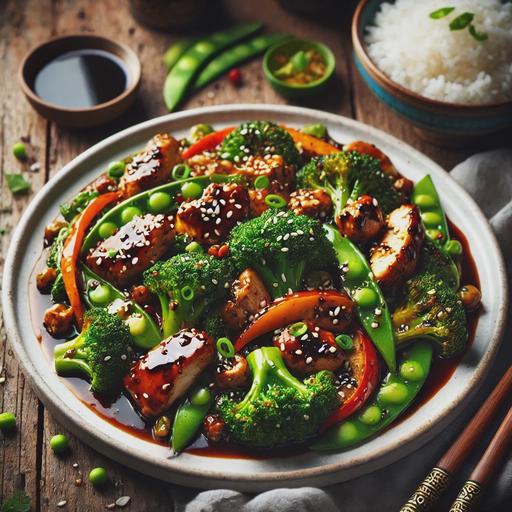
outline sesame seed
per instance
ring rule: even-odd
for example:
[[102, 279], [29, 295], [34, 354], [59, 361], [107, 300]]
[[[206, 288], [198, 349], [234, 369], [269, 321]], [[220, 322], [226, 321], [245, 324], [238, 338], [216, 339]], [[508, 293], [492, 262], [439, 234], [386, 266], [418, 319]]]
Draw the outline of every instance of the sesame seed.
[[109, 356], [108, 354], [106, 357], [105, 355], [104, 361], [106, 362], [110, 360], [111, 358], [110, 354]]
[[372, 322], [371, 325], [371, 327], [375, 329], [379, 327], [379, 323], [377, 322]]
[[143, 398], [148, 399], [149, 397], [149, 395], [145, 392], [143, 393], [142, 394]]
[[67, 504], [67, 500], [62, 500], [57, 503], [57, 507], [61, 508], [63, 507]]
[[313, 359], [311, 356], [308, 356], [305, 361], [307, 363], [305, 364], [309, 364], [312, 363]]
[[289, 250], [289, 248], [285, 247], [281, 248], [281, 251], [284, 252], [288, 252]]

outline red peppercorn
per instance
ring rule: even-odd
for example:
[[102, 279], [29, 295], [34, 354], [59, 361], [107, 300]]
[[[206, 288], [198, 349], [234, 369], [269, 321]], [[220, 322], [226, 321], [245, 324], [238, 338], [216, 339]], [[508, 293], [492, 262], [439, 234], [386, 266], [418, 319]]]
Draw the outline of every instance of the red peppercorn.
[[218, 245], [212, 245], [208, 250], [208, 254], [211, 256], [218, 256], [218, 253], [219, 249]]
[[230, 83], [235, 87], [240, 87], [242, 83], [242, 76], [241, 72], [239, 68], [234, 68], [229, 71], [228, 76]]
[[219, 258], [223, 258], [228, 255], [229, 251], [229, 245], [227, 244], [223, 244], [219, 249], [217, 255]]

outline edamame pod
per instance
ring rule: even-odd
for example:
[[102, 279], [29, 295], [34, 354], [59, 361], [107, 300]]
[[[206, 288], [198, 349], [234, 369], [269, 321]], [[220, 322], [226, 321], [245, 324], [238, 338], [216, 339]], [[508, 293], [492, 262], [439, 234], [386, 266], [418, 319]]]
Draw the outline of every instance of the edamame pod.
[[191, 87], [194, 79], [202, 67], [215, 55], [231, 45], [244, 38], [249, 36], [257, 31], [262, 27], [262, 23], [253, 23], [251, 24], [237, 25], [227, 30], [215, 33], [203, 39], [198, 40], [189, 48], [184, 53], [178, 60], [167, 76], [164, 86], [163, 94], [165, 103], [169, 111], [173, 111], [182, 100], [187, 92]]
[[[172, 182], [147, 190], [127, 199], [106, 212], [96, 223], [91, 229], [85, 238], [80, 252], [84, 254], [92, 247], [96, 246], [99, 241], [104, 239], [111, 235], [118, 228], [130, 221], [135, 215], [139, 215], [147, 213], [164, 213], [155, 210], [152, 206], [157, 203], [154, 199], [159, 198], [158, 204], [168, 204], [169, 209], [165, 213], [167, 213], [175, 207], [174, 198], [184, 184], [193, 182], [199, 184], [204, 188], [208, 182], [208, 177], [200, 176]], [[170, 199], [169, 203], [163, 200], [164, 195], [168, 195]]]
[[211, 392], [206, 388], [200, 388], [191, 395], [185, 402], [181, 404], [177, 411], [174, 421], [172, 429], [171, 447], [175, 454], [179, 454], [192, 440], [199, 429], [211, 406], [212, 400]]
[[316, 451], [334, 451], [346, 449], [365, 441], [387, 427], [411, 405], [427, 379], [430, 369], [433, 351], [431, 344], [427, 341], [417, 341], [401, 353], [399, 370], [397, 374], [389, 373], [384, 380], [380, 388], [373, 398], [358, 415], [350, 418], [330, 429], [311, 445], [310, 449]]
[[333, 245], [338, 260], [343, 273], [342, 278], [345, 291], [349, 294], [356, 304], [356, 310], [361, 322], [372, 341], [383, 358], [390, 371], [395, 371], [396, 367], [395, 354], [395, 343], [394, 332], [390, 312], [382, 292], [374, 279], [369, 265], [364, 256], [359, 250], [348, 238], [341, 236], [336, 227], [324, 225], [327, 236]]
[[109, 309], [115, 309], [115, 306], [123, 307], [126, 305], [129, 309], [129, 315], [126, 320], [133, 338], [135, 345], [143, 349], [151, 349], [161, 341], [160, 330], [149, 314], [136, 303], [128, 298], [119, 290], [110, 283], [97, 275], [85, 265], [81, 263], [80, 267], [83, 275], [84, 287], [83, 298], [85, 303], [90, 307], [100, 307]]
[[277, 43], [289, 38], [290, 36], [286, 34], [269, 34], [255, 37], [245, 42], [240, 43], [227, 49], [218, 55], [206, 65], [199, 75], [194, 86], [194, 90], [200, 89], [234, 67], [246, 60], [255, 56], [261, 53], [271, 46]]
[[172, 69], [182, 55], [191, 47], [195, 40], [190, 38], [185, 38], [175, 42], [167, 49], [162, 58], [162, 60], [168, 72]]

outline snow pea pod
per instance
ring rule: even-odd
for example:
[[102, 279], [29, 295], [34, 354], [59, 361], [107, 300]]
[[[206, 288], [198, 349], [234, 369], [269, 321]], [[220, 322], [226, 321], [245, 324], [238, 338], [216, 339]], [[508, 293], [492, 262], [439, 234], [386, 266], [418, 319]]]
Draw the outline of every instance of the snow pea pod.
[[194, 86], [194, 90], [200, 89], [217, 78], [221, 75], [240, 63], [261, 53], [271, 46], [277, 43], [289, 38], [290, 36], [286, 34], [268, 34], [255, 37], [247, 41], [238, 44], [225, 50], [208, 63], [198, 76]]
[[164, 86], [163, 94], [165, 103], [169, 111], [173, 111], [182, 100], [187, 92], [191, 88], [194, 79], [202, 67], [214, 56], [229, 46], [254, 33], [262, 27], [262, 23], [253, 23], [251, 24], [237, 25], [227, 30], [215, 33], [205, 38], [196, 41], [178, 60], [167, 76]]
[[409, 407], [414, 400], [424, 384], [429, 374], [433, 352], [432, 346], [426, 341], [417, 341], [401, 353], [398, 373], [388, 373], [375, 396], [356, 417], [351, 417], [326, 432], [309, 447], [313, 451], [333, 451], [346, 449], [365, 441], [387, 427]]
[[112, 310], [127, 307], [130, 314], [126, 319], [129, 328], [136, 346], [143, 349], [151, 349], [161, 341], [160, 330], [149, 314], [136, 303], [126, 297], [124, 293], [119, 290], [110, 283], [96, 274], [85, 265], [81, 264], [81, 271], [83, 276], [84, 286], [83, 298], [85, 303], [90, 307], [100, 307]]
[[168, 48], [164, 54], [162, 60], [168, 73], [178, 61], [181, 56], [191, 47], [195, 40], [190, 38], [185, 38], [175, 42], [170, 46]]
[[212, 404], [212, 398], [210, 390], [205, 387], [197, 390], [184, 402], [180, 406], [177, 411], [172, 428], [171, 447], [175, 454], [179, 454], [192, 440], [198, 431]]
[[342, 271], [342, 279], [345, 290], [351, 297], [357, 305], [356, 310], [363, 326], [374, 344], [382, 356], [390, 371], [395, 371], [396, 367], [395, 354], [395, 343], [393, 327], [389, 309], [382, 292], [374, 279], [369, 265], [364, 256], [359, 250], [348, 238], [341, 236], [336, 227], [324, 225], [327, 236], [332, 243]]
[[[146, 213], [167, 213], [175, 208], [174, 198], [180, 192], [183, 185], [193, 182], [198, 184], [204, 188], [209, 180], [206, 176], [200, 176], [171, 182], [142, 192], [129, 198], [107, 211], [95, 224], [86, 236], [82, 245], [81, 253], [85, 254], [90, 248], [95, 246], [99, 241], [104, 239], [111, 235], [120, 227], [125, 224], [136, 215], [142, 215]], [[167, 205], [167, 211], [158, 211], [150, 206], [156, 203], [151, 199], [157, 197], [159, 204]], [[162, 201], [162, 198], [167, 198], [167, 201]]]

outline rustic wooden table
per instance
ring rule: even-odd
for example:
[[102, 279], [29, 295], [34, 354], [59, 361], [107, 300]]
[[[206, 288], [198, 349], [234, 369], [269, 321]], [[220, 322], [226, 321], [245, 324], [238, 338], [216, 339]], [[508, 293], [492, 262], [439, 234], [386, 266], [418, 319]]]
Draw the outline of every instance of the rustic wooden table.
[[[66, 163], [81, 152], [106, 136], [128, 126], [165, 113], [161, 92], [165, 75], [160, 56], [176, 35], [149, 30], [132, 19], [126, 1], [108, 0], [93, 2], [85, 0], [4, 0], [0, 5], [0, 121], [1, 211], [0, 266], [9, 243], [11, 232], [34, 193]], [[34, 510], [61, 510], [56, 504], [65, 500], [62, 510], [78, 511], [102, 511], [119, 496], [128, 495], [131, 499], [126, 511], [172, 511], [172, 487], [155, 481], [118, 465], [79, 441], [69, 433], [71, 448], [69, 456], [58, 459], [49, 448], [49, 438], [63, 429], [40, 402], [26, 382], [0, 324], [0, 377], [6, 377], [0, 387], [0, 411], [11, 411], [16, 414], [18, 427], [15, 434], [0, 438], [0, 500], [23, 488], [31, 498]], [[138, 54], [143, 66], [143, 82], [136, 105], [118, 120], [104, 127], [87, 130], [74, 130], [62, 128], [39, 117], [24, 99], [16, 79], [18, 65], [29, 48], [53, 36], [76, 32], [97, 33], [126, 43]], [[333, 49], [337, 62], [336, 76], [326, 94], [303, 105], [358, 119], [394, 135], [422, 151], [448, 169], [468, 156], [475, 148], [454, 150], [440, 148], [423, 142], [408, 125], [375, 99], [362, 82], [353, 66], [349, 27], [354, 3], [343, 2], [344, 11], [326, 21], [295, 16], [285, 11], [273, 0], [239, 2], [225, 1], [225, 11], [218, 19], [223, 21], [263, 21], [268, 30], [290, 32], [302, 37], [322, 41]], [[225, 103], [286, 103], [268, 85], [262, 76], [261, 59], [243, 65], [244, 86], [236, 90], [223, 78], [192, 97], [182, 108]], [[29, 140], [30, 153], [41, 165], [39, 172], [23, 172], [32, 183], [32, 193], [15, 199], [6, 187], [4, 173], [19, 169], [20, 165], [13, 157], [10, 147], [22, 137]], [[86, 481], [87, 470], [98, 465], [107, 467], [115, 485], [104, 492], [96, 492]]]

